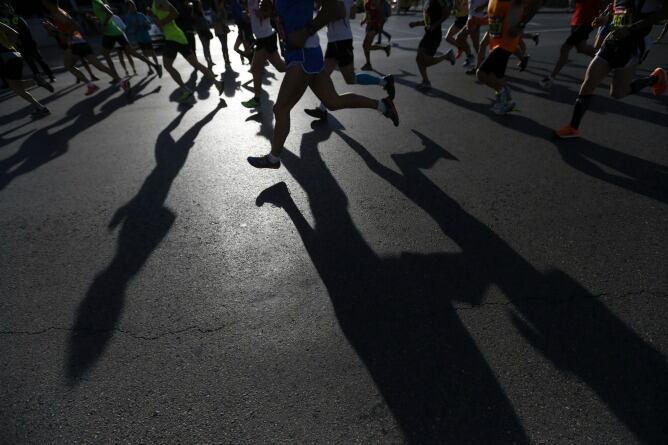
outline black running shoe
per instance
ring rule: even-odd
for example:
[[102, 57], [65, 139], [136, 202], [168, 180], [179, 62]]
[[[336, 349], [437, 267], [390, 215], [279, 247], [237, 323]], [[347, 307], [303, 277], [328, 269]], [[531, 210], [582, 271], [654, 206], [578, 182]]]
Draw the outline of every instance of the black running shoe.
[[316, 119], [318, 119], [322, 121], [326, 120], [328, 114], [326, 110], [323, 110], [319, 108], [316, 108], [312, 109], [304, 109], [304, 112], [308, 115]]
[[395, 96], [395, 80], [393, 75], [388, 75], [383, 77], [385, 84], [383, 88], [387, 91], [388, 95], [388, 97], [392, 100], [394, 100]]
[[279, 169], [281, 165], [280, 160], [276, 162], [271, 162], [268, 155], [260, 157], [248, 157], [247, 159], [250, 165], [256, 168], [261, 169]]
[[53, 86], [49, 83], [44, 80], [41, 76], [38, 75], [34, 77], [35, 82], [41, 87], [46, 88], [49, 92], [53, 93], [55, 90]]
[[383, 113], [385, 117], [391, 119], [395, 127], [399, 127], [399, 116], [395, 106], [394, 105], [393, 101], [388, 98], [381, 99], [385, 105], [387, 110]]

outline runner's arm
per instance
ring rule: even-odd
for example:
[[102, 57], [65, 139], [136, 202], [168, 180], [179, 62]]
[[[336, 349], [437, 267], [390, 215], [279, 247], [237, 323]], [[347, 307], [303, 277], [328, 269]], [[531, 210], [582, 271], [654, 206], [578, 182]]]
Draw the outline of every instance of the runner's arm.
[[287, 40], [291, 48], [303, 48], [308, 38], [316, 33], [330, 22], [337, 19], [337, 0], [321, 0], [322, 5], [315, 17], [310, 24], [303, 28], [292, 32], [287, 36]]

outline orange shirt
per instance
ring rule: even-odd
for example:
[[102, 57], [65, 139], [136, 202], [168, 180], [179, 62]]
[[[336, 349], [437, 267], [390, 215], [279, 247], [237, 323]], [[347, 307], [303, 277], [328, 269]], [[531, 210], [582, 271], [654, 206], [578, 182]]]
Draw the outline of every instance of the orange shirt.
[[522, 12], [521, 5], [516, 4], [510, 0], [490, 0], [488, 6], [490, 45], [491, 51], [499, 47], [513, 53], [517, 48], [521, 37], [521, 33], [514, 37], [509, 37], [507, 33], [510, 27], [516, 25], [520, 18]]

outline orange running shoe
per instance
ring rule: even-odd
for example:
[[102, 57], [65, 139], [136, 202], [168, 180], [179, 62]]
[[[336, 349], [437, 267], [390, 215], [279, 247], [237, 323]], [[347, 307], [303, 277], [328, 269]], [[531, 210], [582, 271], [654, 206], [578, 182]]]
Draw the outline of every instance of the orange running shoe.
[[660, 68], [656, 68], [649, 76], [654, 77], [657, 79], [656, 85], [652, 86], [652, 91], [653, 95], [658, 96], [663, 94], [666, 90], [668, 85], [666, 73], [664, 69]]
[[569, 124], [562, 128], [558, 130], [555, 130], [555, 135], [560, 138], [563, 139], [576, 138], [580, 136], [578, 130], [574, 128]]

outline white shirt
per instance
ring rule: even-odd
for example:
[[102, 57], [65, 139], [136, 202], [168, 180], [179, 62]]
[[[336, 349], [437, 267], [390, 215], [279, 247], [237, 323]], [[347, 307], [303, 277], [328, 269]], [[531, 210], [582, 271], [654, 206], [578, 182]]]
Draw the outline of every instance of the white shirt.
[[327, 27], [327, 34], [328, 42], [335, 42], [345, 40], [349, 40], [353, 38], [352, 32], [349, 19], [352, 6], [354, 0], [338, 0], [338, 2], [344, 4], [345, 14], [344, 18], [336, 21], [330, 22]]
[[248, 9], [252, 31], [256, 38], [259, 39], [265, 38], [271, 36], [274, 32], [271, 22], [269, 18], [261, 19], [257, 16], [256, 12], [259, 8], [259, 0], [248, 0]]

